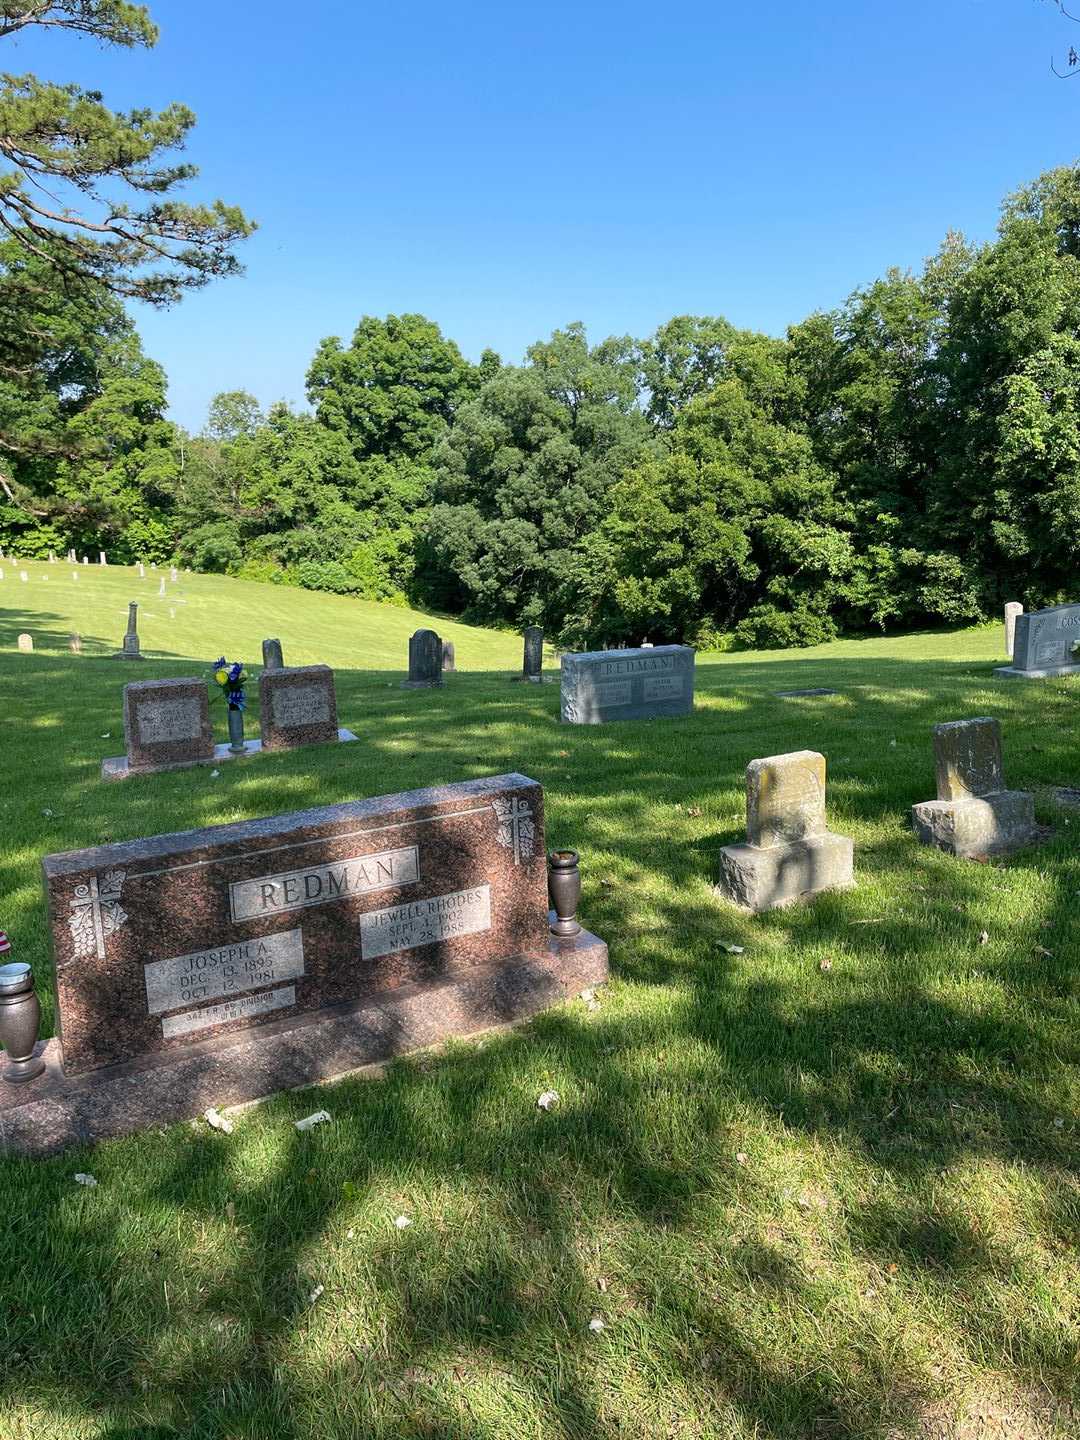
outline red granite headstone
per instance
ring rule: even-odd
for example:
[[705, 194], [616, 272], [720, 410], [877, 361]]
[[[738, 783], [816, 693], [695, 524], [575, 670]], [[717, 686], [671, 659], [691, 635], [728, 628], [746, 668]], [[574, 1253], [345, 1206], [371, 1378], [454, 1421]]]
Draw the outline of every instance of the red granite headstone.
[[207, 684], [203, 680], [182, 678], [132, 683], [124, 686], [124, 723], [128, 768], [133, 771], [196, 764], [214, 757], [214, 742], [209, 717]]
[[270, 751], [335, 741], [339, 738], [334, 677], [333, 669], [324, 665], [264, 670], [259, 682], [261, 739], [263, 749]]
[[[380, 1002], [407, 987], [434, 988], [486, 966], [553, 968], [547, 899], [542, 788], [518, 773], [263, 819], [47, 856], [43, 861], [56, 962], [58, 1008], [65, 1074], [75, 1075], [136, 1058], [184, 1051], [185, 1047], [321, 1009], [367, 999]], [[440, 1015], [427, 1014], [435, 1039]], [[581, 984], [603, 977], [594, 970]]]

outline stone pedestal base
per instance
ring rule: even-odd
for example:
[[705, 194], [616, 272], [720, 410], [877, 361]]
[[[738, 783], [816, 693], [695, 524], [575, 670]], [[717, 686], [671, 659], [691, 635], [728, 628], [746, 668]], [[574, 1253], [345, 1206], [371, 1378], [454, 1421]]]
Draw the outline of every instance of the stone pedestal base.
[[35, 1047], [46, 1063], [46, 1074], [25, 1085], [0, 1084], [0, 1150], [27, 1156], [46, 1156], [73, 1146], [193, 1118], [210, 1106], [225, 1107], [335, 1079], [352, 1071], [457, 1036], [466, 1036], [524, 1019], [608, 978], [607, 944], [585, 930], [568, 941], [550, 937], [547, 956], [526, 956], [474, 968], [427, 984], [382, 991], [354, 1004], [323, 1009], [156, 1056], [70, 1078], [62, 1073], [60, 1043], [54, 1038]]
[[[202, 759], [176, 762], [154, 766], [131, 767], [126, 756], [110, 757], [102, 761], [101, 778], [105, 780], [116, 780], [138, 775], [149, 775], [207, 764], [217, 764], [245, 756], [263, 753], [283, 754], [288, 750], [264, 751], [261, 739], [246, 739], [243, 753], [232, 751], [228, 743], [222, 743], [215, 746], [213, 754]], [[345, 728], [339, 728], [337, 740], [343, 743], [357, 740], [356, 734]]]
[[764, 848], [743, 844], [726, 846], [721, 849], [718, 887], [725, 896], [737, 904], [756, 912], [788, 904], [821, 891], [853, 886], [853, 842], [849, 838], [827, 832], [805, 840]]
[[1005, 853], [1032, 843], [1036, 837], [1033, 794], [1021, 791], [1000, 791], [982, 797], [957, 800], [933, 800], [912, 807], [913, 826], [920, 841], [964, 858]]
[[1080, 674], [1080, 664], [1066, 664], [1043, 668], [1021, 669], [1012, 666], [995, 667], [994, 676], [1000, 678], [1037, 679], [1059, 677]]

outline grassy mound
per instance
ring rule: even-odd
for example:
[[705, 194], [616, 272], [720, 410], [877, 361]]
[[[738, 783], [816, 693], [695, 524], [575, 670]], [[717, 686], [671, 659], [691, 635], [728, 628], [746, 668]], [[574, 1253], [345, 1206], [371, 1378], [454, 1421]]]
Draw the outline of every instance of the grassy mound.
[[[229, 1137], [195, 1123], [40, 1162], [2, 1161], [0, 1436], [56, 1439], [185, 1436], [289, 1440], [538, 1437], [1074, 1436], [1080, 1430], [1078, 1233], [1080, 815], [1057, 810], [1046, 787], [1079, 784], [1075, 681], [993, 682], [1001, 629], [837, 644], [801, 652], [699, 658], [697, 713], [687, 721], [560, 728], [557, 687], [508, 684], [521, 659], [518, 638], [435, 621], [456, 646], [459, 671], [441, 691], [401, 691], [408, 636], [425, 618], [388, 607], [206, 577], [186, 577], [160, 601], [157, 574], [32, 564], [27, 585], [5, 564], [1, 593], [0, 922], [47, 989], [51, 964], [38, 864], [43, 853], [516, 769], [546, 785], [549, 841], [583, 852], [583, 918], [611, 943], [613, 978], [594, 1009], [576, 1001], [513, 1033], [394, 1063], [379, 1083], [357, 1080], [279, 1098], [242, 1113]], [[336, 666], [340, 717], [361, 742], [103, 785], [100, 758], [123, 751], [119, 687], [130, 678], [199, 673], [221, 652], [256, 663], [262, 636], [280, 635], [288, 664], [323, 660]], [[857, 889], [755, 920], [739, 914], [711, 892], [717, 847], [743, 835], [743, 770], [749, 758], [807, 747], [828, 755], [830, 826], [856, 839]], [[1034, 790], [1050, 841], [1006, 863], [967, 864], [917, 846], [907, 823], [910, 804], [933, 795], [932, 723], [980, 713], [1002, 718], [1009, 783]], [[129, 599], [142, 596], [143, 665], [114, 662]], [[334, 1123], [297, 1135], [291, 1121], [323, 1106]], [[832, 687], [835, 695], [780, 700], [775, 690]], [[35, 635], [34, 655], [15, 653], [19, 631]], [[562, 1098], [546, 1115], [535, 1098], [548, 1088]], [[67, 650], [70, 629], [83, 632], [83, 654]]]

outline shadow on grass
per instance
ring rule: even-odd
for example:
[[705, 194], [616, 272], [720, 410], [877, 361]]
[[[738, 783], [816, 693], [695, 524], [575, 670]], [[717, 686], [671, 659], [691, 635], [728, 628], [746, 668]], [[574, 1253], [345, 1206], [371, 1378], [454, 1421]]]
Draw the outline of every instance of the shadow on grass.
[[[278, 1098], [226, 1137], [182, 1127], [39, 1165], [9, 1161], [0, 1191], [11, 1225], [3, 1242], [1, 1406], [64, 1416], [50, 1433], [109, 1436], [431, 1437], [482, 1440], [505, 1436], [918, 1437], [926, 1415], [959, 1393], [963, 1371], [998, 1370], [1018, 1394], [1039, 1388], [1065, 1417], [1078, 1400], [1072, 1305], [1045, 1302], [1046, 1269], [986, 1221], [987, 1194], [963, 1200], [968, 1177], [1001, 1176], [1002, 1197], [1025, 1176], [1038, 1246], [1066, 1248], [1078, 1233], [1075, 1121], [1078, 861], [1069, 831], [997, 868], [965, 864], [917, 847], [905, 824], [909, 805], [934, 793], [930, 725], [980, 712], [1002, 716], [1010, 784], [1067, 783], [1076, 776], [1073, 688], [995, 685], [984, 667], [842, 659], [770, 665], [698, 668], [699, 711], [687, 722], [561, 728], [554, 689], [511, 686], [500, 676], [457, 675], [439, 692], [400, 692], [400, 674], [338, 671], [339, 708], [361, 744], [237, 765], [224, 791], [165, 776], [101, 792], [88, 759], [53, 777], [77, 845], [180, 826], [236, 818], [517, 768], [546, 784], [550, 842], [582, 849], [587, 869], [585, 919], [611, 943], [616, 984], [596, 1015], [568, 1006], [509, 1036], [394, 1065], [387, 1080]], [[708, 893], [717, 847], [743, 834], [742, 768], [754, 756], [807, 747], [830, 757], [830, 827], [856, 836], [861, 889], [751, 921]], [[34, 712], [46, 732], [81, 728], [80, 749], [116, 701], [111, 676], [90, 687], [50, 683], [76, 660], [23, 656], [49, 699]], [[839, 695], [777, 701], [771, 690], [820, 681]], [[289, 1122], [324, 1103], [336, 1120], [302, 1137]], [[5, 894], [25, 884], [23, 852], [0, 859]], [[563, 1101], [549, 1116], [535, 1110], [535, 1094], [552, 1083]], [[11, 763], [29, 773], [36, 750], [17, 735]], [[99, 1189], [72, 1194], [75, 1169], [95, 1171]], [[415, 1223], [398, 1233], [391, 1220], [404, 1209]]]

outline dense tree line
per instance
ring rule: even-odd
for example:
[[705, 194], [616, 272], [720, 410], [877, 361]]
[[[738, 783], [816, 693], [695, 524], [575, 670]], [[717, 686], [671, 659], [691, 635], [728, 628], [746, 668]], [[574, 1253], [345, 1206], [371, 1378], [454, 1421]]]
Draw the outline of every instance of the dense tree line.
[[1074, 559], [1080, 522], [1080, 168], [1052, 170], [1005, 202], [996, 239], [977, 247], [952, 234], [918, 274], [892, 270], [832, 313], [813, 314], [779, 338], [737, 329], [718, 317], [676, 317], [645, 341], [615, 336], [593, 346], [575, 324], [530, 347], [523, 365], [505, 365], [489, 351], [474, 365], [424, 316], [363, 317], [349, 342], [323, 340], [306, 374], [310, 412], [275, 404], [265, 416], [243, 391], [217, 397], [201, 435], [189, 436], [164, 418], [165, 376], [146, 356], [117, 296], [90, 281], [75, 286], [14, 236], [0, 247], [0, 306], [15, 296], [39, 340], [0, 356], [0, 435], [9, 436], [0, 477], [0, 543], [19, 554], [106, 548], [117, 558], [178, 559], [199, 568], [440, 609], [495, 624], [539, 623], [572, 644], [668, 639], [806, 645], [846, 631], [971, 621], [997, 614], [1005, 598], [1034, 606], [1077, 597]]

